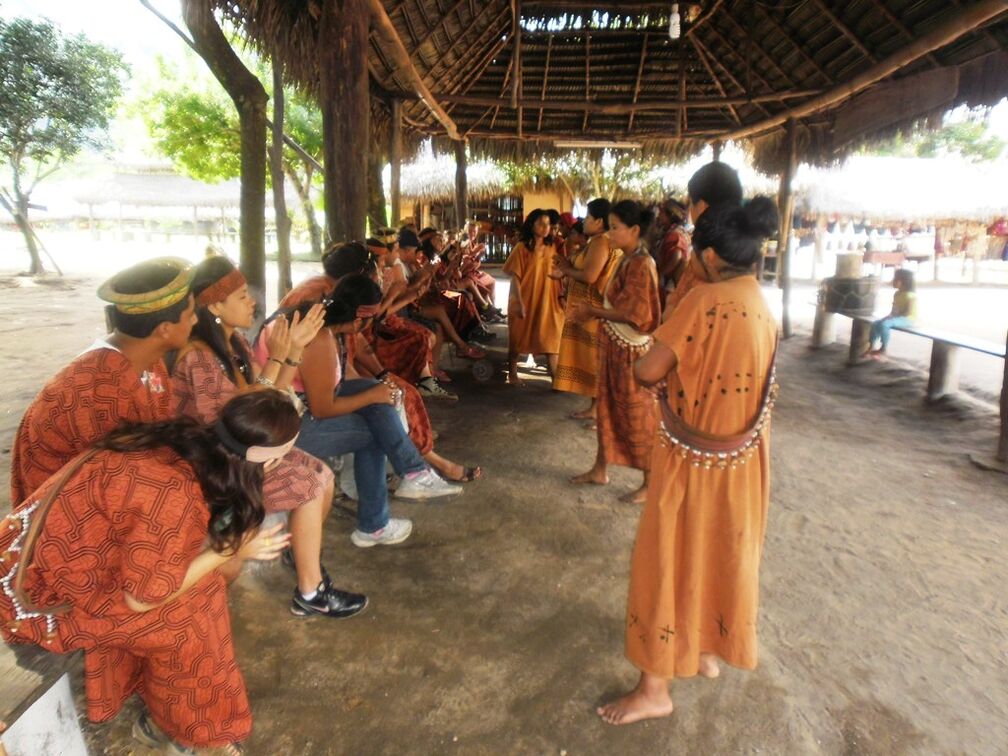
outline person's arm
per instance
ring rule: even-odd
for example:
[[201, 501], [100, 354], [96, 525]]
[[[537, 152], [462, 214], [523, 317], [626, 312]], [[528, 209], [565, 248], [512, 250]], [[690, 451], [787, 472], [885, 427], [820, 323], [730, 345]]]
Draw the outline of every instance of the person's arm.
[[572, 265], [568, 259], [558, 254], [554, 256], [554, 265], [565, 276], [573, 280], [588, 284], [594, 284], [600, 276], [608, 258], [609, 251], [604, 243], [592, 243], [589, 247], [585, 261], [585, 267], [579, 270]]
[[336, 386], [335, 381], [337, 356], [335, 343], [331, 334], [325, 331], [306, 347], [300, 368], [300, 375], [304, 386], [309, 409], [314, 418], [321, 419], [349, 414], [372, 404], [393, 404], [392, 394], [388, 386], [381, 382], [366, 391], [345, 397], [335, 395]]
[[634, 365], [634, 374], [638, 382], [646, 386], [651, 386], [661, 382], [678, 364], [677, 354], [661, 342], [655, 341], [647, 353], [636, 361]]
[[[273, 380], [275, 386], [283, 390], [289, 387], [297, 374], [306, 346], [314, 340], [323, 326], [325, 309], [322, 304], [315, 304], [306, 314], [302, 320], [299, 313], [295, 312], [289, 327], [289, 344], [287, 354], [282, 365], [278, 367], [278, 374]], [[276, 361], [271, 359], [269, 365], [277, 366]]]
[[236, 556], [240, 561], [257, 560], [271, 560], [277, 558], [283, 550], [287, 548], [291, 537], [291, 533], [279, 534], [285, 524], [279, 523], [271, 528], [250, 533], [242, 545], [235, 554], [219, 553], [210, 549], [206, 549], [196, 556], [190, 564], [179, 589], [161, 601], [149, 603], [138, 600], [127, 591], [123, 592], [125, 604], [132, 611], [138, 613], [146, 612], [168, 603], [186, 592], [207, 575]]
[[371, 343], [361, 334], [354, 334], [353, 336], [356, 340], [356, 348], [354, 354], [354, 358], [355, 366], [359, 375], [363, 377], [374, 377], [386, 371], [384, 367], [373, 350]]

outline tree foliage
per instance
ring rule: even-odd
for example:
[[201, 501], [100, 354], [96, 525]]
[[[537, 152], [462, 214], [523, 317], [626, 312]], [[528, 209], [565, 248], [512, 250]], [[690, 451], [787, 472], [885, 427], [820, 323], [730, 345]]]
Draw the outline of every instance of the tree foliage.
[[5, 203], [25, 237], [32, 260], [32, 273], [41, 272], [42, 268], [28, 217], [28, 203], [36, 184], [86, 147], [102, 148], [104, 137], [122, 92], [122, 78], [128, 70], [118, 52], [89, 40], [82, 35], [64, 36], [51, 22], [44, 20], [15, 19], [0, 22], [0, 152], [7, 161], [11, 172], [11, 199]]
[[584, 150], [533, 162], [503, 164], [512, 186], [523, 187], [536, 184], [546, 186], [558, 183], [566, 188], [577, 199], [586, 200], [597, 197], [604, 197], [611, 200], [627, 196], [649, 199], [660, 199], [663, 193], [660, 179], [655, 172], [656, 164], [626, 151], [602, 150]]
[[950, 154], [957, 155], [974, 162], [997, 160], [1005, 152], [1006, 142], [990, 131], [982, 112], [970, 112], [964, 119], [947, 121], [940, 129], [914, 131], [908, 135], [898, 134], [889, 141], [864, 149], [866, 154], [931, 158]]

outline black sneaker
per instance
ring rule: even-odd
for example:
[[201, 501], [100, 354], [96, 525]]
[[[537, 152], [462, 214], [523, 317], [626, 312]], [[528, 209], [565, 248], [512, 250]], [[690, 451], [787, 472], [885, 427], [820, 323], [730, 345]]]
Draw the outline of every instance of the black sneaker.
[[497, 334], [487, 330], [484, 328], [479, 328], [472, 331], [469, 336], [469, 340], [484, 343], [491, 342], [497, 339]]
[[[282, 552], [281, 561], [283, 565], [296, 575], [296, 566], [294, 561], [292, 549], [288, 548]], [[324, 585], [330, 585], [330, 577], [325, 567], [320, 563], [320, 570]]]
[[339, 619], [352, 617], [365, 609], [369, 601], [364, 595], [341, 590], [324, 581], [319, 587], [315, 596], [310, 600], [303, 597], [299, 590], [295, 588], [290, 610], [293, 615], [303, 617], [314, 615], [324, 615]]

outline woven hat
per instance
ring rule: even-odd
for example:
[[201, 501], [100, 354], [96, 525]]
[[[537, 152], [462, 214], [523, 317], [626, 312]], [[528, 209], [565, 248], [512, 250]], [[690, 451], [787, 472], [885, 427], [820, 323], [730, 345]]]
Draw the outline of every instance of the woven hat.
[[99, 298], [114, 305], [119, 312], [132, 315], [148, 314], [167, 309], [181, 301], [189, 295], [193, 272], [190, 262], [181, 258], [163, 257], [142, 262], [116, 274], [100, 285], [97, 292]]

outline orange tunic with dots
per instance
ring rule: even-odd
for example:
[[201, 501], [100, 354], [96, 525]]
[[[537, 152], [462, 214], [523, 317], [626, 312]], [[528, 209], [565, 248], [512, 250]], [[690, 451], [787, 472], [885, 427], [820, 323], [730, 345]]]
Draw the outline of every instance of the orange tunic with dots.
[[[751, 670], [757, 663], [758, 576], [769, 503], [769, 425], [764, 426], [760, 441], [731, 464], [705, 466], [661, 433], [653, 451], [649, 486], [633, 552], [626, 624], [626, 655], [641, 670], [665, 678], [695, 676], [701, 653], [712, 653], [734, 666]], [[777, 326], [752, 275], [698, 286], [683, 297], [667, 321], [654, 334], [655, 340], [677, 354], [678, 364], [667, 377], [669, 406], [692, 428], [717, 437], [743, 433], [759, 414], [776, 344]]]
[[[95, 722], [114, 718], [127, 698], [138, 691], [155, 723], [179, 744], [207, 749], [245, 740], [251, 732], [252, 720], [245, 685], [235, 659], [224, 578], [216, 569], [176, 598], [145, 612], [132, 611], [125, 601], [124, 592], [147, 604], [158, 604], [179, 591], [192, 561], [204, 548], [210, 514], [194, 470], [171, 450], [159, 449], [140, 452], [98, 452], [73, 474], [54, 499], [25, 565], [18, 550], [35, 505], [61, 479], [57, 473], [16, 507], [0, 532], [0, 550], [6, 549], [0, 567], [0, 634], [9, 643], [33, 643], [60, 654], [83, 648], [88, 718]], [[27, 617], [6, 579], [23, 568], [25, 594], [43, 611]], [[46, 618], [44, 608], [69, 603], [69, 611]]]

